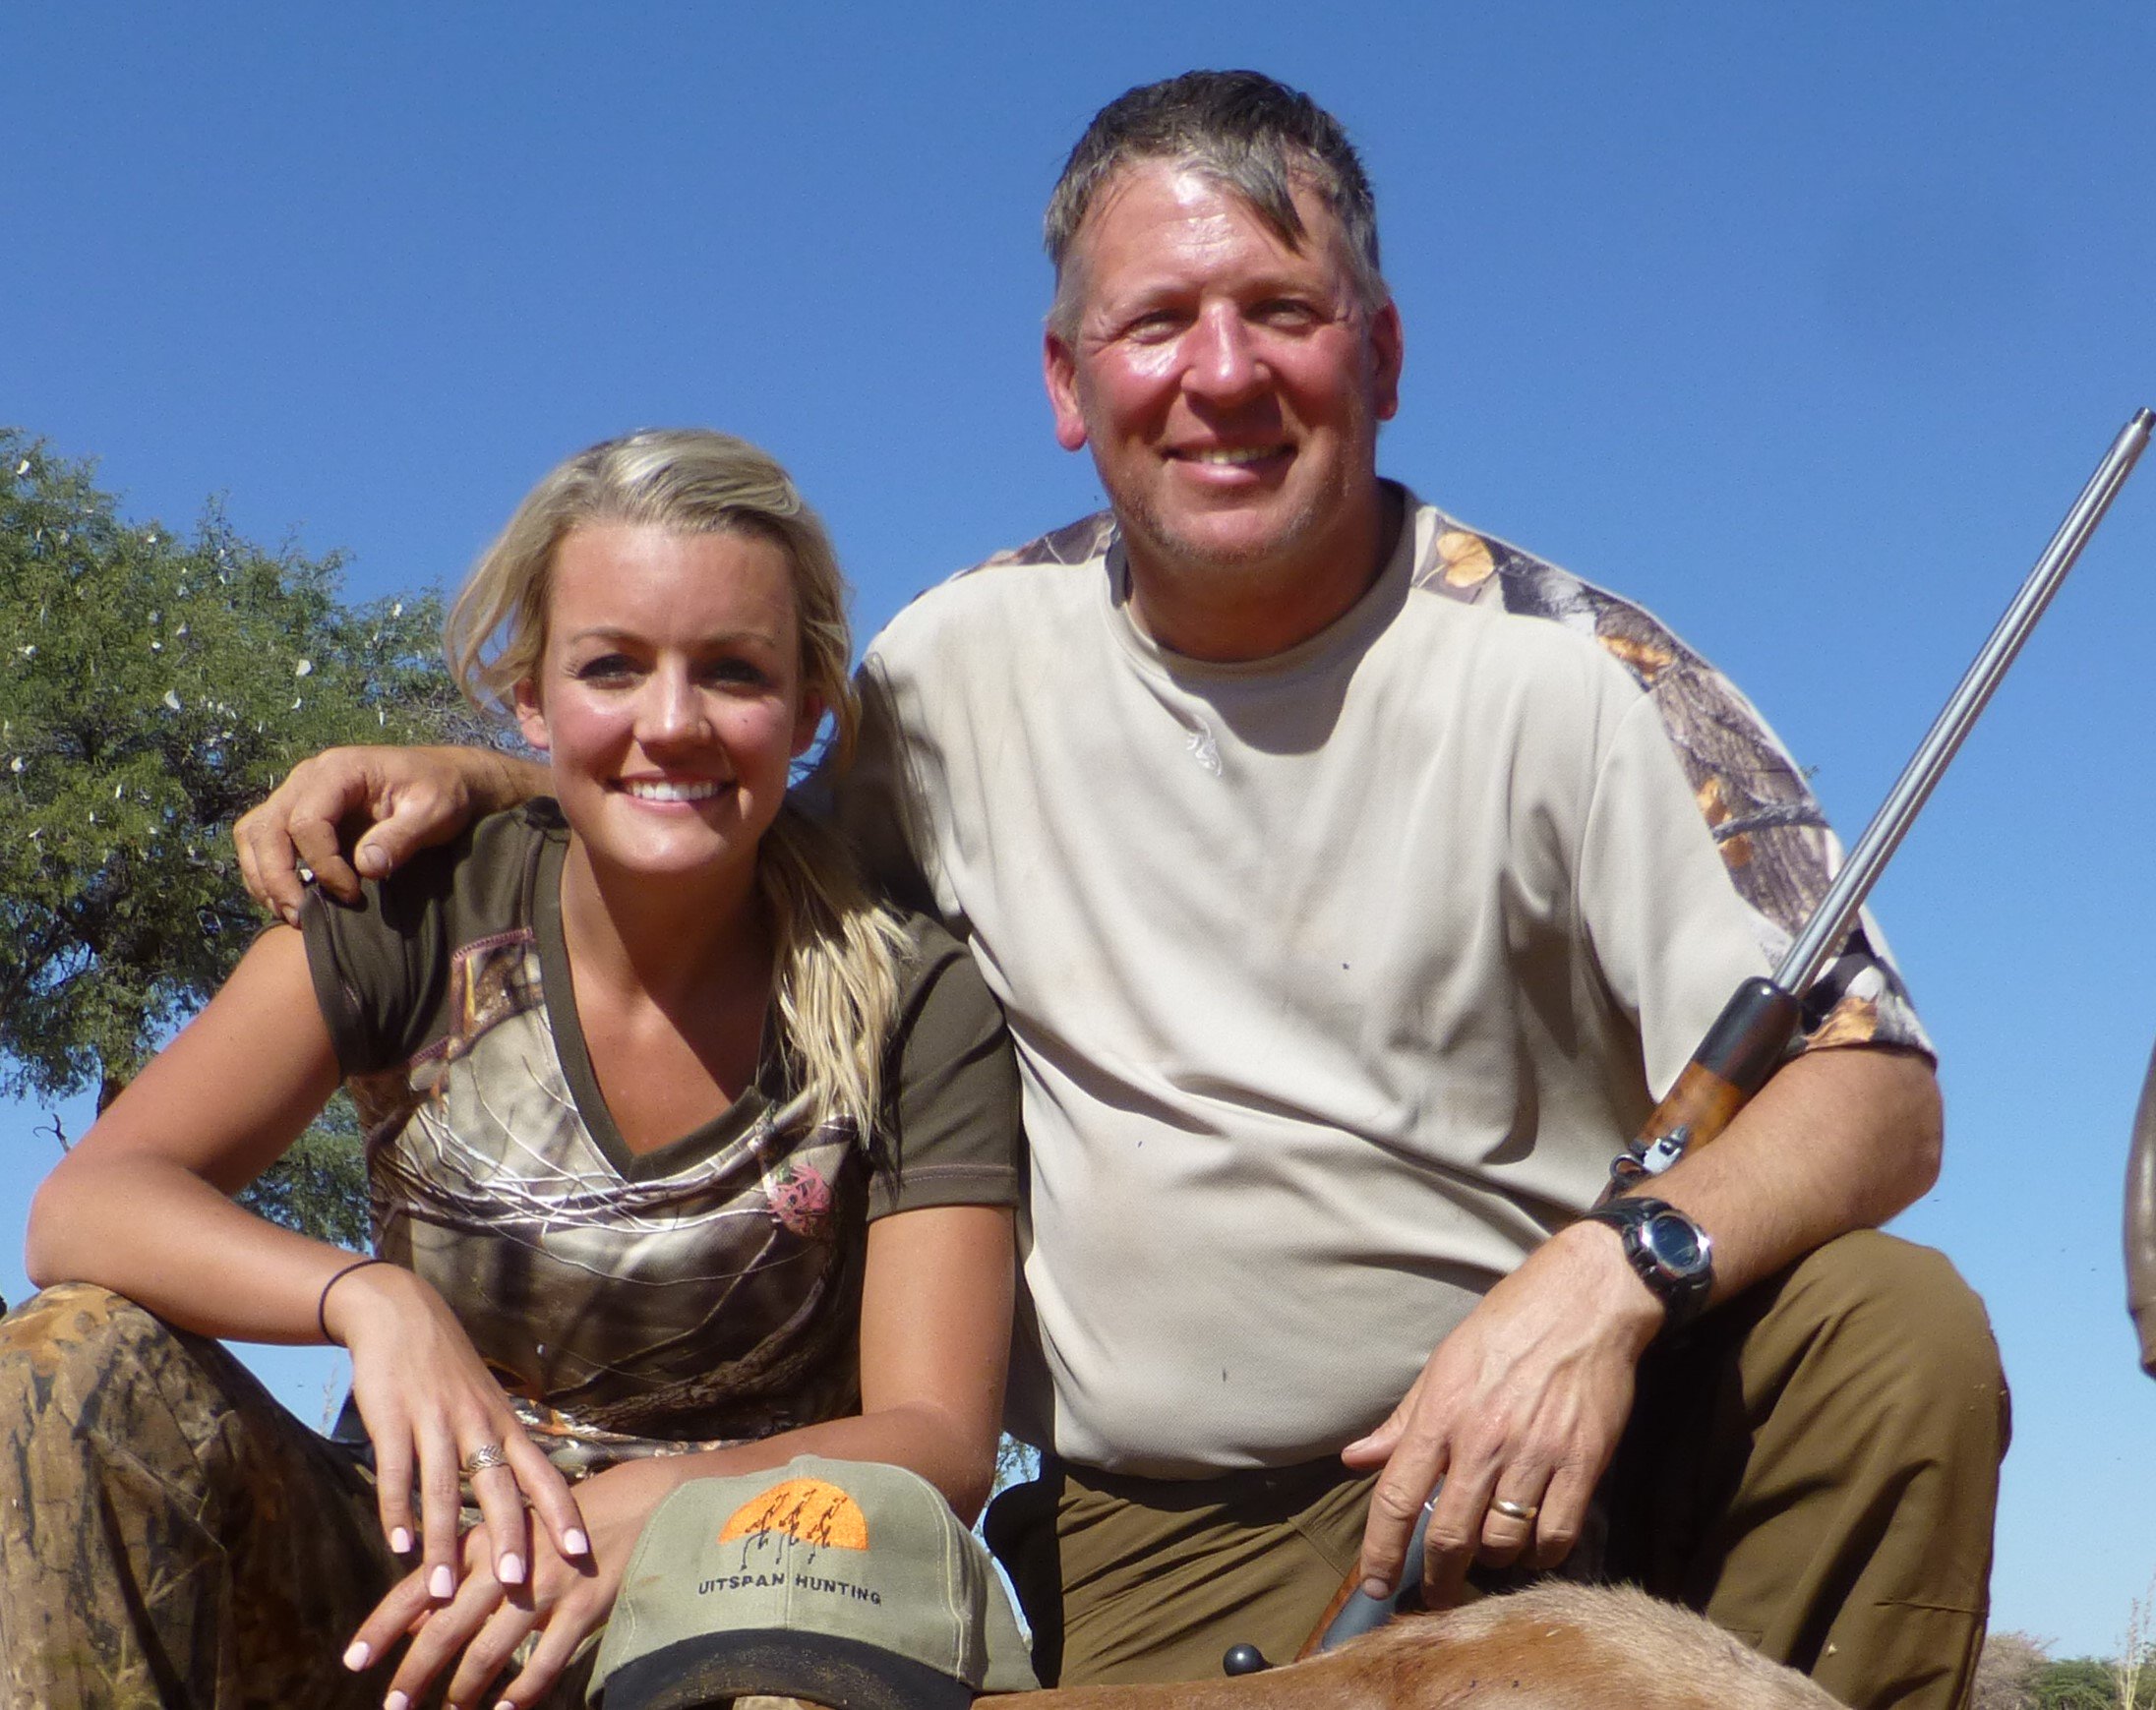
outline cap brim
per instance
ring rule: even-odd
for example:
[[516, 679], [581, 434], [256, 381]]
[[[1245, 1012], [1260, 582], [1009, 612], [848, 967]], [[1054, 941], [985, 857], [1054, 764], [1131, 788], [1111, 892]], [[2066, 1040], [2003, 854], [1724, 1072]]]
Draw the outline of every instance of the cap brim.
[[840, 1710], [969, 1710], [976, 1693], [962, 1681], [912, 1659], [853, 1639], [803, 1631], [767, 1630], [698, 1635], [627, 1662], [611, 1672], [592, 1697], [605, 1710], [693, 1710], [749, 1693], [796, 1697]]

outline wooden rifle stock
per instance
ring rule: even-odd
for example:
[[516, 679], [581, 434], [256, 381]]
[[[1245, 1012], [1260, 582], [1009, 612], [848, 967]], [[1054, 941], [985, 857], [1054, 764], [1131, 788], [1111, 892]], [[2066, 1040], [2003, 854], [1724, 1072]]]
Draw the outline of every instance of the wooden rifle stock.
[[[1780, 1065], [1797, 1031], [1805, 996], [1855, 923], [1864, 899], [2104, 514], [2156, 428], [2156, 411], [2137, 409], [2115, 441], [1774, 973], [1742, 982], [1638, 1136], [1615, 1161], [1601, 1200], [1612, 1199], [1669, 1168], [1689, 1151], [1717, 1139]], [[1400, 1588], [1389, 1598], [1373, 1599], [1359, 1590], [1359, 1574], [1349, 1573], [1298, 1656], [1329, 1650], [1409, 1609], [1418, 1608], [1424, 1537], [1432, 1507], [1426, 1504], [1413, 1530]]]
[[1773, 1074], [1798, 1027], [1802, 1001], [1778, 980], [1760, 976], [1741, 982], [1668, 1092], [1652, 1112], [1635, 1145], [1616, 1160], [1602, 1198], [1606, 1201], [1648, 1175], [1659, 1173], [1689, 1150], [1714, 1141]]

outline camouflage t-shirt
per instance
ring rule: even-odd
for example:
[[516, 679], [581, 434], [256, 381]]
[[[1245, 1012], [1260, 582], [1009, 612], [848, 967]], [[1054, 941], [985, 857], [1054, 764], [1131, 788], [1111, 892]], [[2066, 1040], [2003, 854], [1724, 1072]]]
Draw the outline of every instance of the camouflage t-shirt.
[[649, 1153], [630, 1152], [610, 1116], [584, 1047], [563, 937], [559, 890], [568, 833], [552, 801], [485, 819], [460, 841], [421, 855], [348, 909], [312, 898], [302, 919], [318, 997], [364, 1126], [377, 1252], [429, 1279], [449, 1302], [526, 1425], [568, 1474], [579, 1477], [623, 1457], [754, 1440], [858, 1408], [856, 1342], [866, 1222], [892, 1211], [938, 1204], [1014, 1204], [1018, 1091], [1001, 1021], [968, 956], [933, 922], [913, 918], [879, 1130], [864, 1140], [842, 1119], [823, 1120], [798, 1092], [771, 1020], [753, 1085], [720, 1117]]

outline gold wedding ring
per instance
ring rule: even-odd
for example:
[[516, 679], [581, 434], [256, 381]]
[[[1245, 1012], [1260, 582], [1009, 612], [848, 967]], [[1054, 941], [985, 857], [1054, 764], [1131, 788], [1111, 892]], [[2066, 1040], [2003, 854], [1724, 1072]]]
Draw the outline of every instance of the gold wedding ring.
[[1539, 1504], [1523, 1504], [1500, 1498], [1494, 1498], [1489, 1505], [1493, 1512], [1523, 1523], [1532, 1523], [1539, 1511]]

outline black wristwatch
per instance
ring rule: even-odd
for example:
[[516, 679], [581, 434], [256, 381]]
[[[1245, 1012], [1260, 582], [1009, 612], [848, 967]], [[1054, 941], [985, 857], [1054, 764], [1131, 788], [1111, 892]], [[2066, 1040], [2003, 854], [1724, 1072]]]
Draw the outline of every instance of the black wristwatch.
[[1586, 1218], [1605, 1222], [1619, 1231], [1627, 1261], [1665, 1307], [1665, 1332], [1682, 1327], [1704, 1309], [1712, 1285], [1711, 1238], [1686, 1214], [1659, 1199], [1635, 1196], [1616, 1199], [1587, 1211]]

